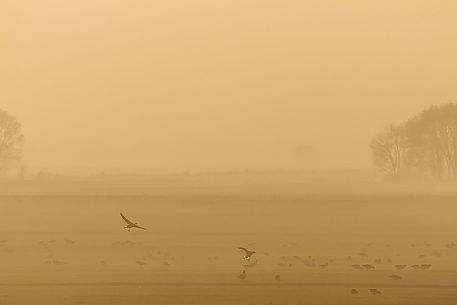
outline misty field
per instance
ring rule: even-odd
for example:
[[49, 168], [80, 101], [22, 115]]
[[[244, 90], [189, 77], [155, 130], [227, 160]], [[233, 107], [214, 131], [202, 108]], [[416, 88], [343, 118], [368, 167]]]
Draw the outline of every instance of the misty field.
[[[457, 229], [456, 213], [457, 196], [358, 195], [263, 195], [209, 194], [205, 195], [180, 193], [167, 194], [123, 195], [94, 194], [89, 195], [78, 194], [30, 195], [3, 195], [0, 199], [2, 218], [0, 226], [0, 304], [128, 304], [279, 304], [457, 304]], [[147, 231], [125, 231], [120, 212], [146, 227]], [[243, 253], [238, 247], [253, 249], [257, 252], [250, 262], [242, 261]], [[398, 271], [396, 265], [408, 265]], [[246, 269], [246, 277], [239, 276]]]

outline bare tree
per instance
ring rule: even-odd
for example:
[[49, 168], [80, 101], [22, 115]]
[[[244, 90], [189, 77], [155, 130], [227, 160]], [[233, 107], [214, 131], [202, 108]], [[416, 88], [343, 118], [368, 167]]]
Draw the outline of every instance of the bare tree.
[[414, 159], [416, 164], [417, 172], [423, 176], [426, 175], [441, 179], [446, 178], [457, 178], [457, 104], [447, 104], [442, 106], [434, 106], [422, 112], [417, 116], [407, 122], [406, 127], [408, 130], [408, 137], [413, 154], [411, 154], [410, 159]]
[[453, 179], [457, 178], [457, 104], [454, 103], [437, 106], [433, 106], [423, 111], [399, 126], [392, 125], [386, 130], [377, 135], [373, 140], [371, 144], [375, 165], [382, 171], [390, 176], [397, 176], [401, 173], [403, 175], [414, 176], [431, 177], [439, 179]]
[[0, 110], [0, 172], [4, 173], [6, 170], [10, 169], [14, 166], [19, 164], [22, 159], [23, 151], [23, 147], [24, 137], [21, 130], [21, 124], [17, 121], [15, 117], [7, 113], [6, 111]]
[[407, 140], [405, 136], [404, 130], [401, 126], [397, 126], [392, 124], [387, 129], [380, 133], [372, 140], [371, 145], [374, 165], [388, 176], [393, 177], [397, 177], [402, 173], [407, 150]]

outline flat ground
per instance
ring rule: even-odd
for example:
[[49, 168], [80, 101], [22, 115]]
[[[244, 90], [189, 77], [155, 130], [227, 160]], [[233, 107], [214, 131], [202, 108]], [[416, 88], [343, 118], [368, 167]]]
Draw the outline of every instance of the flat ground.
[[[67, 304], [235, 304], [411, 304], [420, 305], [457, 304], [457, 245], [452, 244], [457, 241], [457, 196], [349, 195], [245, 195], [215, 194], [207, 195], [171, 193], [164, 195], [111, 195], [105, 190], [102, 195], [55, 194], [51, 195], [4, 195], [0, 197], [1, 222], [0, 229], [0, 304], [62, 305]], [[149, 230], [126, 232], [118, 212], [122, 212]], [[258, 251], [249, 263], [243, 262], [239, 245]], [[353, 265], [373, 264], [374, 270], [355, 270]], [[416, 270], [411, 265], [431, 264], [430, 270]], [[395, 268], [397, 264], [409, 265], [401, 272]], [[375, 296], [368, 291], [373, 287], [382, 293]], [[246, 279], [239, 279], [242, 270], [246, 270]], [[351, 289], [357, 289], [358, 294], [350, 294]], [[392, 279], [395, 274], [402, 279]]]

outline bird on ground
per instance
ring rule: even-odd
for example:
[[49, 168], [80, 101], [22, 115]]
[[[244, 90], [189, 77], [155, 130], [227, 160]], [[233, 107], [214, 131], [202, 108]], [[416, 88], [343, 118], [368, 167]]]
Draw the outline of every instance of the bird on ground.
[[65, 241], [67, 245], [73, 245], [75, 242], [76, 241], [65, 238], [64, 241]]
[[49, 260], [45, 261], [45, 264], [63, 265], [67, 263], [65, 262], [53, 259], [51, 260]]
[[351, 289], [350, 293], [353, 294], [358, 294], [359, 293], [357, 289]]
[[439, 251], [433, 250], [435, 251], [432, 251], [431, 255], [437, 257], [441, 257], [441, 253]]
[[147, 263], [143, 261], [136, 261], [135, 263], [140, 266], [145, 266]]
[[239, 247], [238, 249], [242, 250], [246, 253], [245, 254], [243, 258], [244, 260], [249, 261], [250, 261], [251, 257], [256, 253], [255, 251], [251, 251], [243, 247]]
[[276, 275], [275, 278], [276, 281], [280, 281], [281, 280], [281, 276], [280, 275]]
[[400, 280], [403, 278], [401, 276], [393, 274], [394, 275], [390, 275], [389, 278], [396, 280]]
[[136, 223], [134, 223], [126, 218], [121, 212], [120, 215], [124, 220], [127, 224], [125, 227], [125, 228], [129, 233], [132, 228], [136, 228], [144, 230], [148, 230], [145, 228], [140, 226]]
[[376, 295], [382, 294], [381, 291], [375, 288], [370, 288], [369, 291], [371, 294]]
[[324, 264], [319, 264], [319, 267], [322, 269], [327, 269], [329, 265], [329, 263], [327, 262]]
[[246, 270], [243, 270], [241, 274], [239, 276], [238, 275], [239, 279], [243, 280], [246, 279], [247, 275]]
[[374, 266], [370, 264], [365, 264], [361, 266], [366, 269], [371, 270], [375, 269], [375, 266]]
[[446, 247], [449, 249], [451, 249], [457, 246], [457, 244], [455, 242], [451, 242], [451, 243], [446, 244]]

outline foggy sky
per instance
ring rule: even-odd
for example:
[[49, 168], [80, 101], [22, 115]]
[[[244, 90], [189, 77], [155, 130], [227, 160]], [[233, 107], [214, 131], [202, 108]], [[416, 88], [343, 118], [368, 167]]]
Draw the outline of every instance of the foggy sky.
[[26, 140], [25, 165], [35, 170], [90, 172], [107, 171], [135, 172], [302, 168], [371, 168], [369, 142], [373, 134], [391, 122], [399, 122], [433, 104], [457, 101], [457, 2], [452, 0], [432, 1], [381, 1], [299, 0], [295, 1], [213, 0], [120, 1], [106, 0], [8, 0], [0, 2], [0, 107], [15, 115], [22, 122]]

